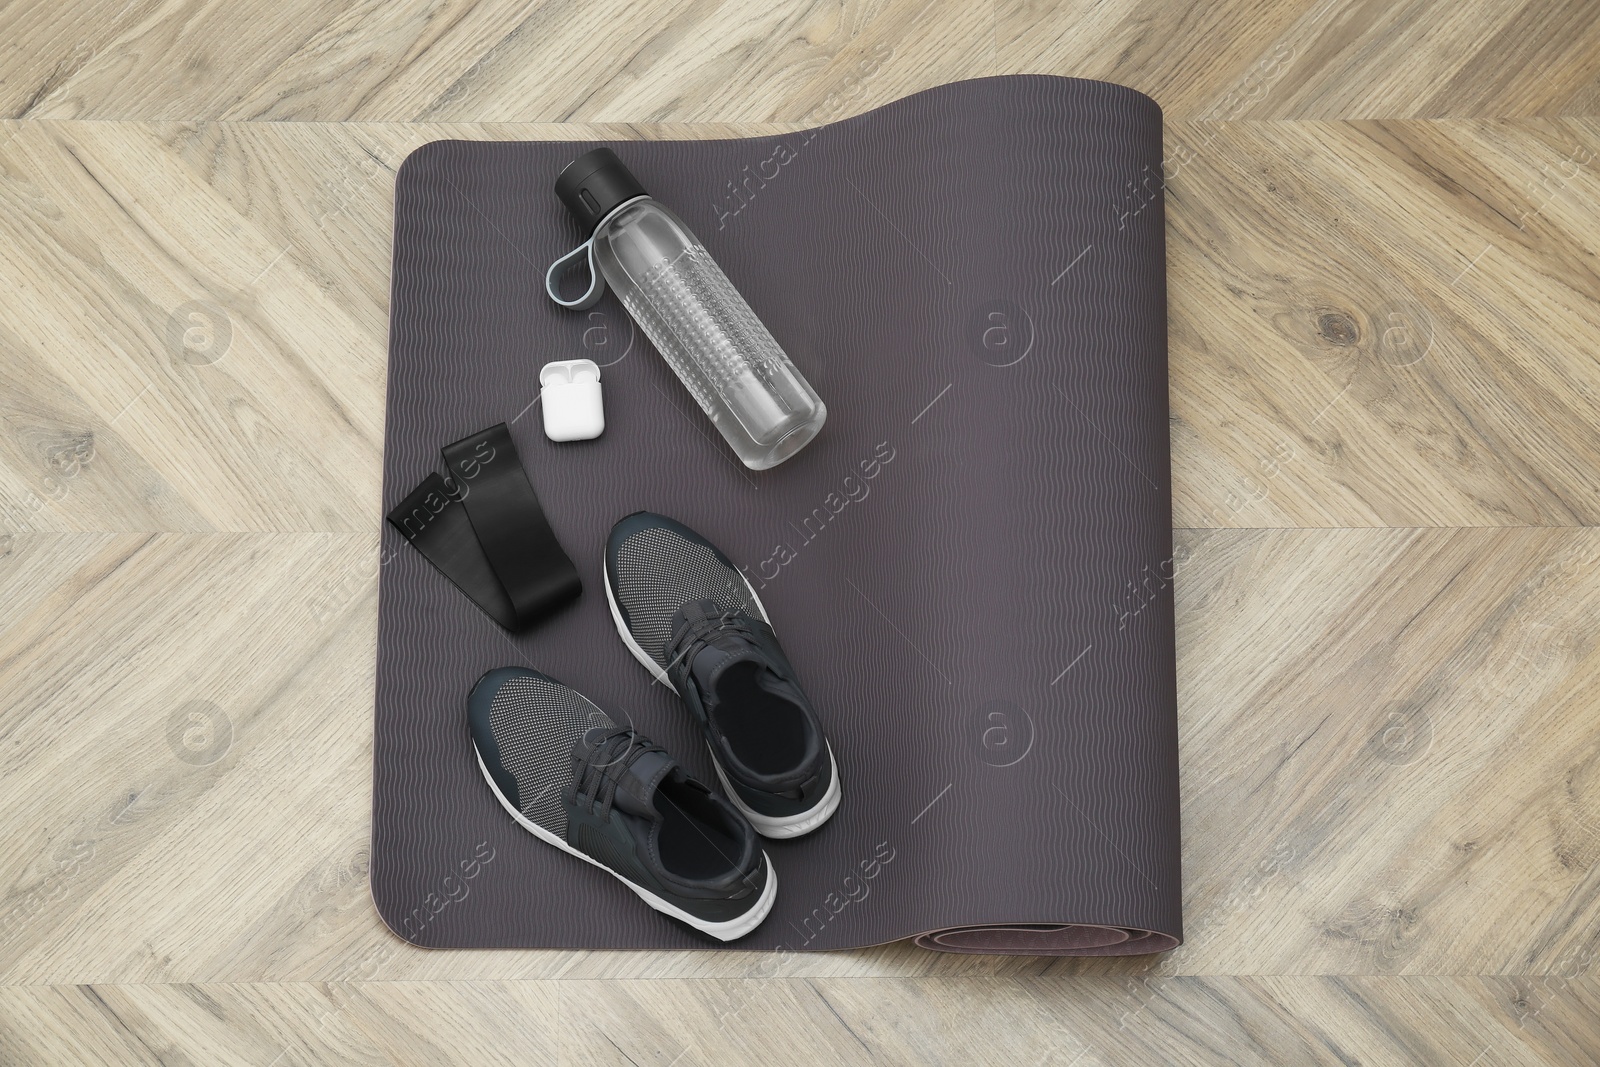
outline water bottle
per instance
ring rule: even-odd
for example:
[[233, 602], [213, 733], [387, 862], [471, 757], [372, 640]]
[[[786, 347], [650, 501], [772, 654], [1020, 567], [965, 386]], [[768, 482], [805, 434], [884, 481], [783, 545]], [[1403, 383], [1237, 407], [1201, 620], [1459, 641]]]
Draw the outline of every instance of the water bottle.
[[[612, 150], [601, 147], [578, 158], [564, 169], [555, 183], [556, 193], [591, 237], [551, 266], [545, 279], [549, 297], [566, 308], [585, 309], [598, 302], [608, 284], [745, 465], [756, 470], [771, 468], [792, 456], [816, 436], [826, 418], [826, 406], [680, 217], [649, 196]], [[562, 298], [557, 287], [562, 274], [587, 258], [590, 288], [577, 299]]]

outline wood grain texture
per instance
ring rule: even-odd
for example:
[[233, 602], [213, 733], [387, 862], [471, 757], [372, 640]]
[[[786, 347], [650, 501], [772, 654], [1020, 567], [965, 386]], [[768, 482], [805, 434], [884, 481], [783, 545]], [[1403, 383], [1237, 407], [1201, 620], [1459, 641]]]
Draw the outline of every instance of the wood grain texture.
[[1223, 123], [1170, 125], [1168, 202], [1177, 526], [1383, 526], [1592, 525], [1600, 514], [1592, 460], [1599, 452], [1600, 365], [1592, 346], [1593, 323], [1600, 320], [1600, 279], [1594, 264], [1594, 206], [1600, 187], [1591, 161], [1600, 153], [1600, 127], [1591, 119], [1544, 122]]
[[1600, 1043], [1600, 995], [1592, 978], [1541, 985], [1509, 978], [1299, 978], [957, 978], [900, 980], [616, 981], [49, 986], [0, 989], [0, 1054], [17, 1067], [73, 1062], [172, 1063], [188, 1049], [204, 1048], [208, 1065], [254, 1067], [328, 1063], [413, 1065], [562, 1063], [575, 1065], [772, 1063], [976, 1064], [1197, 1065], [1500, 1064], [1586, 1063]]
[[1154, 0], [1003, 0], [969, 4], [951, 0], [789, 0], [764, 5], [735, 0], [346, 0], [342, 3], [289, 0], [271, 5], [201, 4], [191, 0], [114, 0], [93, 7], [42, 0], [15, 0], [7, 5], [0, 115], [40, 119], [392, 121], [811, 121], [861, 111], [944, 81], [990, 73], [1056, 73], [1115, 80], [1154, 95], [1172, 118], [1511, 118], [1593, 114], [1600, 99], [1600, 25], [1588, 0], [1263, 0], [1194, 5]]
[[[0, 11], [0, 352], [0, 1063], [718, 1063], [735, 1062], [1575, 1064], [1600, 1059], [1600, 737], [1594, 726], [1600, 679], [1600, 380], [1595, 157], [1600, 154], [1600, 22], [1586, 2], [1027, 3], [447, 2], [246, 5], [140, 0], [90, 6], [27, 1]], [[1167, 200], [1187, 944], [1159, 959], [1071, 960], [943, 956], [901, 945], [782, 961], [749, 953], [422, 952], [395, 939], [374, 914], [366, 886], [379, 483], [393, 173], [410, 150], [435, 138], [741, 137], [839, 118], [951, 79], [1024, 70], [1109, 78], [1151, 92], [1168, 112], [1165, 174]]]

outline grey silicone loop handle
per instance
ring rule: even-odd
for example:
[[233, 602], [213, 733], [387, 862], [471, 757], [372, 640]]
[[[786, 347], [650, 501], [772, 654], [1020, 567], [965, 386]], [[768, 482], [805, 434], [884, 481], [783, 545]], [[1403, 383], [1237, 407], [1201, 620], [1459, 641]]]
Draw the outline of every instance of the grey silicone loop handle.
[[[595, 264], [593, 239], [591, 238], [551, 264], [546, 275], [546, 287], [548, 296], [560, 306], [575, 310], [586, 310], [599, 302], [605, 291], [604, 277]], [[586, 291], [579, 298], [568, 300], [559, 295], [558, 287], [561, 276], [578, 265], [578, 260], [586, 256], [591, 281]]]

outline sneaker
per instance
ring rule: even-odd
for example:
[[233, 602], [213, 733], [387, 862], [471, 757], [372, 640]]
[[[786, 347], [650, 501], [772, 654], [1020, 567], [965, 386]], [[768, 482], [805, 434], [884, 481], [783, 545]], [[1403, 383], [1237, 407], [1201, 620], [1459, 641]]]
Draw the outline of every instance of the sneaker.
[[686, 774], [669, 754], [632, 729], [620, 727], [587, 698], [537, 671], [505, 666], [485, 673], [469, 695], [469, 724], [480, 768], [494, 795], [514, 820], [540, 839], [611, 873], [653, 908], [719, 940], [733, 940], [754, 931], [771, 909], [776, 895], [776, 877], [749, 824], [732, 805]]
[[606, 590], [611, 611], [624, 644], [657, 678], [675, 689], [702, 725], [717, 774], [732, 801], [761, 835], [790, 839], [818, 828], [837, 810], [841, 794], [837, 767], [817, 716], [776, 639], [763, 606], [746, 579], [722, 552], [688, 527], [658, 514], [638, 512], [618, 522], [609, 536], [605, 559]]

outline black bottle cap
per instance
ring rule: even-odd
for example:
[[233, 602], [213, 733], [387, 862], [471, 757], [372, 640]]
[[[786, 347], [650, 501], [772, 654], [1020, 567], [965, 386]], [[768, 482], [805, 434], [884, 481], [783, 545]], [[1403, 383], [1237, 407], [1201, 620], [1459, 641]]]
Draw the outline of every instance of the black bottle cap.
[[607, 148], [597, 148], [579, 157], [565, 167], [555, 182], [555, 194], [577, 219], [586, 236], [591, 234], [600, 221], [615, 208], [628, 200], [647, 194], [644, 188], [613, 151]]

